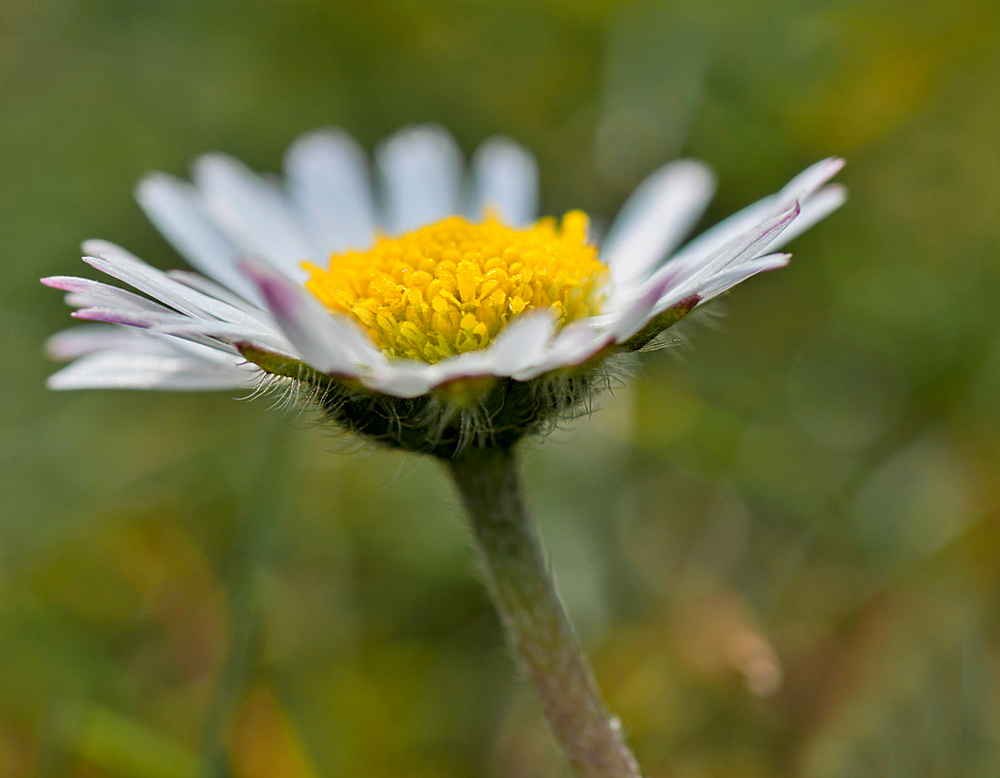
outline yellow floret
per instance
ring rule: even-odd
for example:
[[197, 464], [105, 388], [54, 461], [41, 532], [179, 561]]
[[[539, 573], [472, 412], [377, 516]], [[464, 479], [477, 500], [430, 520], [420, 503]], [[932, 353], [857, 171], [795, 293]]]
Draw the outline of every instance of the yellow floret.
[[306, 263], [310, 276], [305, 286], [332, 311], [347, 314], [360, 323], [386, 355], [432, 363], [446, 357], [486, 347], [515, 316], [532, 309], [549, 308], [561, 327], [571, 321], [598, 313], [606, 272], [595, 248], [586, 243], [588, 218], [579, 211], [567, 213], [558, 227], [554, 219], [543, 219], [527, 230], [513, 230], [494, 221], [474, 225], [459, 217], [451, 217], [398, 238], [382, 238], [371, 250], [331, 256], [329, 271]]

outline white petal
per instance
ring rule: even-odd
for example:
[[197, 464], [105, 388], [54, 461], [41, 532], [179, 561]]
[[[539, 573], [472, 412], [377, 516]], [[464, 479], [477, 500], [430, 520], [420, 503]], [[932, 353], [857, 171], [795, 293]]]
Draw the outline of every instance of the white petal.
[[714, 276], [701, 288], [696, 291], [702, 303], [709, 300], [756, 274], [767, 271], [787, 266], [791, 257], [789, 254], [770, 254], [762, 257], [758, 257]]
[[509, 375], [527, 365], [533, 364], [544, 354], [555, 333], [556, 323], [550, 312], [546, 309], [532, 312], [518, 317], [500, 332], [496, 339], [486, 351], [493, 375], [504, 376]]
[[365, 386], [375, 391], [403, 398], [410, 398], [429, 393], [435, 386], [460, 378], [492, 375], [501, 377], [510, 375], [543, 359], [554, 330], [554, 322], [549, 312], [539, 312], [519, 317], [501, 332], [489, 348], [469, 352], [431, 364], [399, 360], [392, 360], [361, 379]]
[[643, 328], [655, 314], [655, 309], [671, 282], [670, 278], [665, 278], [658, 283], [652, 285], [644, 292], [632, 300], [621, 312], [619, 320], [612, 325], [611, 332], [614, 342], [620, 343], [626, 340]]
[[46, 353], [52, 359], [62, 361], [72, 359], [99, 351], [114, 349], [128, 349], [141, 342], [143, 337], [140, 331], [130, 328], [105, 324], [90, 324], [77, 326], [54, 334], [46, 342]]
[[604, 328], [594, 326], [588, 318], [570, 324], [561, 330], [541, 356], [531, 364], [513, 373], [511, 377], [521, 381], [529, 381], [543, 374], [560, 368], [577, 366], [589, 359], [613, 342], [614, 336]]
[[207, 323], [207, 320], [195, 319], [180, 313], [171, 311], [165, 312], [158, 312], [144, 311], [129, 307], [118, 308], [93, 306], [75, 311], [70, 316], [82, 320], [115, 324], [120, 324], [143, 329], [162, 324], [185, 324], [195, 321]]
[[[664, 289], [664, 299], [677, 300], [687, 297], [714, 275], [757, 256], [799, 213], [799, 206], [794, 201], [790, 206], [777, 212], [773, 211], [764, 219], [707, 256], [685, 250], [653, 274], [643, 287], [644, 292], [656, 284], [668, 281]], [[667, 309], [662, 299], [654, 309], [653, 316]]]
[[260, 372], [236, 364], [226, 367], [183, 355], [139, 354], [133, 352], [104, 351], [81, 358], [48, 378], [48, 388], [61, 390], [93, 388], [155, 389], [162, 390], [217, 390], [250, 387], [256, 384]]
[[215, 349], [223, 349], [230, 353], [238, 353], [238, 347], [245, 345], [295, 358], [295, 349], [279, 331], [273, 334], [246, 329], [240, 326], [214, 320], [172, 319], [149, 322], [148, 328], [151, 332], [174, 336]]
[[519, 317], [501, 332], [489, 348], [469, 352], [431, 364], [424, 364], [416, 361], [392, 360], [361, 378], [363, 384], [374, 391], [404, 398], [412, 398], [428, 393], [436, 386], [459, 378], [494, 375], [502, 377], [541, 359], [552, 337], [555, 324], [550, 313], [541, 311]]
[[765, 247], [769, 245], [790, 224], [797, 218], [800, 212], [800, 204], [794, 200], [790, 205], [770, 216], [751, 230], [735, 238], [705, 261], [694, 265], [689, 272], [682, 273], [682, 277], [689, 283], [701, 282], [728, 268], [736, 266], [759, 256]]
[[[247, 362], [241, 354], [213, 341], [205, 345], [186, 338], [157, 332], [153, 330], [133, 330], [138, 333], [144, 342], [143, 351], [151, 351], [149, 341], [159, 342], [168, 349], [171, 353], [192, 356], [202, 360], [226, 366], [232, 366], [247, 367]], [[133, 344], [132, 349], [137, 349]]]
[[842, 158], [830, 157], [813, 164], [795, 177], [779, 192], [779, 196], [786, 201], [795, 200], [802, 202], [814, 193], [844, 167], [845, 162]]
[[[786, 207], [797, 200], [802, 206], [814, 192], [842, 168], [843, 160], [831, 158], [815, 164], [791, 180], [780, 192], [756, 202], [724, 220], [692, 240], [679, 252], [678, 256], [706, 256], [713, 253], [737, 236], [743, 233], [761, 221], [766, 214], [772, 213], [774, 209]], [[764, 246], [761, 251], [770, 250], [772, 246]]]
[[194, 179], [208, 210], [216, 222], [245, 254], [264, 258], [292, 279], [302, 280], [307, 276], [300, 264], [306, 261], [321, 262], [325, 259], [324, 252], [314, 244], [303, 226], [296, 218], [279, 190], [233, 158], [220, 154], [210, 154], [197, 159], [194, 168]]
[[212, 318], [201, 318], [171, 311], [164, 312], [139, 310], [132, 307], [87, 307], [71, 313], [74, 318], [89, 321], [123, 325], [161, 334], [168, 334], [212, 348], [234, 354], [238, 352], [237, 344], [248, 344], [262, 349], [290, 355], [295, 351], [280, 331], [245, 326]]
[[[203, 294], [226, 303], [261, 321], [269, 321], [269, 315], [259, 305], [252, 303], [219, 284], [198, 273], [177, 269], [165, 271], [168, 277]], [[258, 294], [254, 288], [254, 297]], [[250, 284], [247, 278], [245, 283]]]
[[835, 184], [824, 187], [808, 198], [802, 205], [800, 215], [763, 251], [770, 252], [782, 248], [842, 205], [846, 201], [847, 192], [845, 187]]
[[375, 347], [366, 334], [359, 330], [346, 318], [332, 315], [317, 299], [279, 272], [258, 261], [246, 261], [244, 270], [256, 285], [282, 331], [306, 363], [321, 372], [342, 375], [359, 376], [372, 367], [385, 365], [385, 356]]
[[462, 155], [457, 143], [447, 130], [437, 125], [424, 125], [399, 131], [376, 148], [376, 162], [385, 189], [385, 225], [390, 233], [398, 234], [408, 232], [459, 212], [459, 199], [462, 171]]
[[621, 291], [643, 278], [671, 251], [675, 248], [701, 217], [715, 190], [715, 177], [707, 166], [692, 160], [680, 160], [663, 166], [647, 178], [628, 199], [616, 218], [601, 248], [601, 259], [609, 265], [614, 289]]
[[534, 363], [542, 358], [555, 332], [556, 323], [549, 310], [537, 310], [518, 317], [502, 330], [488, 348], [469, 352], [442, 360], [433, 365], [433, 379], [436, 384], [464, 377], [491, 375], [501, 377], [510, 376], [515, 372]]
[[188, 183], [162, 173], [154, 173], [145, 177], [139, 184], [135, 193], [136, 199], [150, 220], [159, 231], [190, 264], [229, 289], [248, 300], [259, 303], [255, 289], [235, 267], [241, 252], [234, 243], [221, 232], [208, 215], [196, 189]]
[[434, 386], [440, 383], [440, 374], [435, 365], [405, 361], [394, 361], [380, 367], [361, 377], [362, 384], [373, 391], [402, 398], [413, 398], [429, 393]]
[[102, 305], [104, 300], [79, 293], [71, 292], [64, 295], [63, 300], [68, 307], [79, 308], [93, 307]]
[[495, 212], [506, 225], [519, 228], [526, 227], [537, 220], [538, 196], [538, 169], [534, 156], [526, 149], [509, 138], [497, 136], [486, 140], [476, 150], [471, 164], [475, 197], [472, 219], [484, 219]]
[[54, 276], [41, 279], [42, 283], [47, 286], [69, 292], [68, 301], [85, 302], [86, 307], [105, 306], [128, 308], [136, 310], [167, 312], [166, 307], [128, 291], [99, 282], [81, 278], [66, 276]]
[[299, 212], [305, 216], [324, 255], [349, 249], [365, 249], [371, 245], [376, 227], [374, 202], [366, 158], [360, 146], [352, 137], [340, 130], [332, 129], [307, 134], [298, 139], [288, 150], [285, 161], [289, 197]]
[[235, 355], [238, 351], [232, 344], [242, 342], [253, 342], [260, 336], [217, 320], [193, 319], [182, 314], [170, 312], [164, 313], [137, 311], [133, 309], [120, 309], [92, 307], [78, 310], [72, 313], [73, 318], [88, 321], [120, 325], [124, 325], [146, 331], [154, 330], [160, 333], [169, 333], [201, 344], [211, 348], [224, 350]]
[[105, 241], [89, 240], [84, 243], [84, 250], [94, 255], [83, 258], [85, 262], [107, 274], [122, 281], [179, 311], [198, 318], [212, 317], [251, 329], [270, 329], [268, 323], [259, 316], [202, 293], [169, 277], [166, 273], [154, 268], [120, 247]]
[[213, 341], [211, 345], [204, 345], [146, 329], [108, 324], [91, 324], [78, 326], [55, 334], [46, 341], [47, 354], [53, 359], [68, 360], [101, 351], [116, 351], [123, 353], [193, 356], [203, 360], [229, 367], [246, 361], [230, 350]]

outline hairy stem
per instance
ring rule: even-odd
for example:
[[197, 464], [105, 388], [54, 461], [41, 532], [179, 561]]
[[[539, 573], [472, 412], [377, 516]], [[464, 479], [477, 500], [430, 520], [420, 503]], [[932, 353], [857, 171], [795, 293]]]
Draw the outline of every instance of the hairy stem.
[[538, 693], [546, 718], [576, 773], [583, 778], [639, 778], [639, 768], [617, 725], [606, 712], [592, 674], [555, 589], [533, 523], [524, 510], [514, 455], [508, 450], [469, 447], [459, 458], [448, 463], [467, 512], [488, 588], [494, 600], [509, 640], [524, 670]]

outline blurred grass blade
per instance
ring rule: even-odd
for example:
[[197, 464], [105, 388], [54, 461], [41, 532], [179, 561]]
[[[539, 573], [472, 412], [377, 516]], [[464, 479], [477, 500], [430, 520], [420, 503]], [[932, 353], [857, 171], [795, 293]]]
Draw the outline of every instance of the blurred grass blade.
[[77, 755], [88, 763], [121, 778], [204, 778], [208, 775], [205, 765], [199, 757], [156, 732], [132, 720], [101, 706], [86, 704], [82, 711], [82, 725], [80, 737], [74, 749]]

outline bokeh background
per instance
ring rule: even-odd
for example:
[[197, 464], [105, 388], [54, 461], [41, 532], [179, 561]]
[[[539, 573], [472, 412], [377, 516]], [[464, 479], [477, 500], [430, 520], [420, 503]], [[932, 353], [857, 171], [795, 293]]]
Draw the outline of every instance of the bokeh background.
[[703, 158], [719, 172], [721, 186], [704, 226], [777, 188], [801, 168], [830, 153], [848, 157], [849, 205], [796, 242], [790, 268], [748, 281], [683, 333], [688, 344], [645, 356], [635, 378], [603, 398], [601, 411], [525, 448], [526, 481], [560, 586], [607, 695], [650, 778], [813, 778], [1000, 775], [1000, 54], [1000, 8], [985, 0], [700, 0], [682, 3], [622, 0], [2, 0], [0, 25], [0, 776], [311, 778], [565, 777], [566, 768], [511, 664], [475, 570], [456, 503], [442, 472], [428, 461], [358, 447], [311, 421], [227, 396], [47, 391], [43, 339], [71, 322], [58, 294], [37, 284], [39, 275], [85, 273], [77, 244], [89, 236], [115, 240], [162, 268], [180, 264], [131, 199], [133, 183], [150, 168], [182, 174], [197, 153], [222, 149], [265, 171], [278, 171], [284, 148], [300, 133], [326, 124], [346, 127], [368, 148], [403, 124], [431, 120], [450, 126], [467, 154], [485, 137], [504, 132], [534, 149], [540, 162], [545, 213], [581, 207], [605, 224], [642, 176], [680, 154]]

